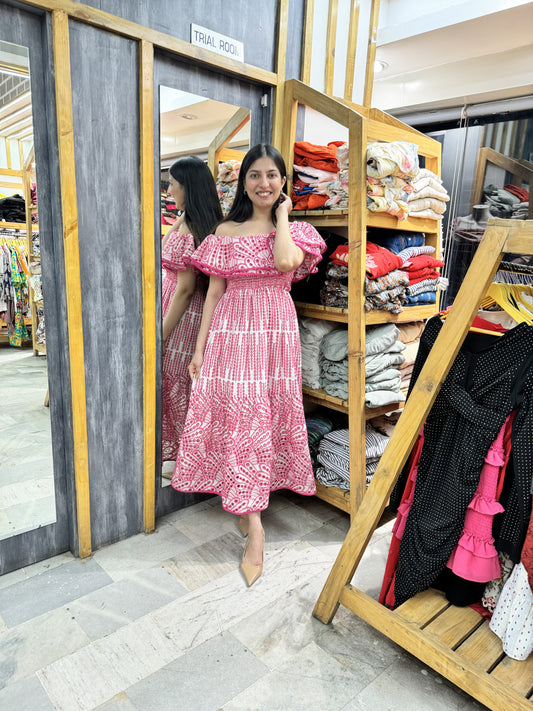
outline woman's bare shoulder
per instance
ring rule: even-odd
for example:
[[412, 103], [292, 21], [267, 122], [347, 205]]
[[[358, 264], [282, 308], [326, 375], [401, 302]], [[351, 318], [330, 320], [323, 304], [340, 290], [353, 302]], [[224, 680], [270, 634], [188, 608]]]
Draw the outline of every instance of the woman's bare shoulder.
[[218, 225], [215, 231], [215, 236], [238, 236], [242, 230], [242, 224], [232, 221], [224, 221]]

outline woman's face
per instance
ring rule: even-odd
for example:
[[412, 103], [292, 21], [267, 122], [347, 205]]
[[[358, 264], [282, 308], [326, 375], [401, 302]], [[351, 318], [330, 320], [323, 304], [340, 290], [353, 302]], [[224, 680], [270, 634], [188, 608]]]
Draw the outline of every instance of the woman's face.
[[244, 183], [244, 187], [247, 194], [254, 206], [264, 208], [271, 207], [278, 198], [287, 179], [281, 176], [280, 172], [273, 160], [267, 156], [263, 156], [255, 161], [250, 167], [245, 177]]
[[169, 178], [168, 193], [174, 200], [176, 204], [177, 209], [183, 211], [185, 208], [185, 189], [183, 185], [176, 180], [170, 174]]

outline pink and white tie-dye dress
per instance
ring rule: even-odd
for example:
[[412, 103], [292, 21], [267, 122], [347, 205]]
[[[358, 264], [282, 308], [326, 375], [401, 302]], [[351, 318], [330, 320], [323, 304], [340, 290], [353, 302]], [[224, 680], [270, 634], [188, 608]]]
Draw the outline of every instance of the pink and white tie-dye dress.
[[[204, 276], [197, 272], [196, 287], [188, 307], [168, 338], [162, 366], [162, 451], [163, 461], [175, 460], [187, 412], [191, 386], [191, 382], [188, 367], [194, 353], [200, 324], [207, 282]], [[175, 292], [179, 271], [184, 271], [188, 265], [183, 261], [192, 255], [195, 250], [194, 237], [190, 234], [179, 235], [176, 229], [169, 237], [162, 251], [162, 264], [164, 271], [162, 286], [162, 314], [166, 315]]]
[[296, 311], [289, 292], [291, 283], [315, 271], [326, 244], [310, 224], [294, 222], [289, 226], [293, 240], [306, 254], [303, 262], [294, 272], [282, 273], [274, 267], [273, 248], [275, 233], [238, 237], [209, 235], [190, 259], [190, 263], [207, 274], [227, 279], [226, 290], [213, 315], [200, 376], [194, 385], [171, 485], [179, 491], [216, 493], [222, 497], [222, 506], [237, 515], [263, 510], [268, 506], [270, 491], [287, 488], [304, 495], [312, 495], [316, 491], [308, 444], [302, 400], [300, 343]]

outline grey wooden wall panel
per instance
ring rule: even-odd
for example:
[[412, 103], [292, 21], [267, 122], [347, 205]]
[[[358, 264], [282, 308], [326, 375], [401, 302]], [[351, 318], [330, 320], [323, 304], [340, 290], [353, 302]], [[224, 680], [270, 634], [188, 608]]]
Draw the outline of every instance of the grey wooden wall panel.
[[[0, 541], [0, 574], [10, 571], [68, 550], [76, 551], [73, 479], [73, 458], [65, 288], [65, 281], [56, 132], [50, 16], [33, 11], [27, 12], [17, 4], [0, 2], [0, 39], [29, 47], [37, 188], [39, 205], [39, 220], [43, 291], [45, 302], [48, 371], [57, 523], [46, 526]], [[31, 435], [27, 443], [31, 448]]]
[[288, 34], [286, 56], [285, 75], [286, 79], [300, 79], [301, 71], [302, 42], [305, 10], [305, 0], [289, 0]]
[[153, 0], [146, 2], [127, 0], [87, 0], [85, 4], [162, 32], [186, 41], [190, 41], [190, 23], [197, 24], [244, 43], [244, 62], [274, 72], [275, 54], [276, 20], [277, 0], [264, 0], [258, 3], [247, 0], [184, 0]]
[[86, 379], [90, 496], [93, 549], [142, 531], [143, 462], [142, 296], [141, 229], [140, 219], [138, 42], [70, 20], [70, 43], [73, 101], [74, 138]]
[[[197, 67], [161, 52], [156, 52], [154, 62], [154, 174], [158, 177], [160, 173], [159, 112], [159, 86], [162, 85], [219, 101], [250, 109], [251, 113], [251, 144], [270, 140], [270, 107], [261, 108], [261, 97], [264, 92], [271, 93], [267, 89]], [[158, 342], [157, 379], [157, 409], [158, 413], [156, 447], [156, 516], [190, 505], [204, 497], [203, 495], [178, 493], [170, 487], [161, 487], [161, 333], [159, 328], [157, 335]], [[160, 217], [156, 209], [154, 229], [155, 240], [156, 264], [161, 264], [160, 237]], [[156, 322], [161, 324], [161, 271], [156, 269], [156, 301], [157, 307]], [[159, 206], [159, 182], [156, 178], [155, 204]]]

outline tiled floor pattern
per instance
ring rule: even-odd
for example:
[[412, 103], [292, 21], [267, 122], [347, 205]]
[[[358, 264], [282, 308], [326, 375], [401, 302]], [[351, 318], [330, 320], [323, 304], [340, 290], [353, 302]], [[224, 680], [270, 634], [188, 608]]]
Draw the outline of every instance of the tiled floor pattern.
[[56, 520], [49, 407], [43, 407], [48, 385], [47, 374], [47, 359], [43, 356], [34, 356], [31, 348], [15, 348], [0, 342], [0, 401], [2, 405], [0, 416], [1, 463], [0, 470], [0, 539], [52, 523]]
[[[310, 615], [347, 530], [347, 516], [322, 502], [279, 492], [273, 495], [264, 519], [266, 538], [264, 575], [251, 589], [246, 588], [237, 566], [244, 546], [232, 516], [222, 511], [217, 497], [162, 518], [153, 534], [141, 534], [96, 552], [82, 561], [66, 554], [0, 577], [0, 710], [5, 711], [354, 711], [467, 711], [483, 707], [341, 607], [331, 625], [324, 625]], [[356, 585], [377, 597], [392, 526], [391, 522], [377, 529], [355, 577]]]

